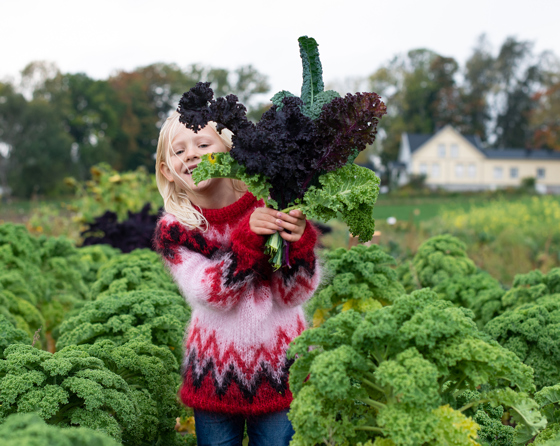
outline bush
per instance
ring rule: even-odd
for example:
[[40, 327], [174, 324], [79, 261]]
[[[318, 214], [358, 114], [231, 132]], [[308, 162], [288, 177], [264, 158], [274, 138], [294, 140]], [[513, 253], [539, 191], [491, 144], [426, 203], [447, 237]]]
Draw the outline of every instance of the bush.
[[27, 414], [13, 414], [6, 418], [0, 426], [0, 436], [3, 446], [119, 446], [119, 443], [107, 435], [101, 432], [82, 427], [71, 427], [67, 428], [56, 426], [46, 424], [43, 419], [33, 413]]

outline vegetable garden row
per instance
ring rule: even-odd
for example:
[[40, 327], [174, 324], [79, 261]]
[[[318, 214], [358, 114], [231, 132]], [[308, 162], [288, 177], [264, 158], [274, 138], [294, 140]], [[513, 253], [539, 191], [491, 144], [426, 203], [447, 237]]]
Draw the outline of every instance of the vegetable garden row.
[[[518, 275], [510, 290], [476, 267], [465, 253], [465, 246], [452, 236], [439, 236], [425, 241], [412, 261], [397, 266], [393, 258], [374, 245], [323, 251], [327, 279], [306, 307], [309, 322], [313, 327], [296, 339], [288, 354], [296, 358], [290, 373], [290, 385], [295, 397], [290, 414], [296, 433], [292, 445], [469, 445], [560, 444], [560, 269]], [[190, 312], [156, 253], [141, 248], [125, 254], [105, 244], [76, 248], [73, 242], [63, 237], [32, 237], [22, 225], [0, 225], [0, 437], [3, 445], [166, 445], [195, 444], [194, 435], [179, 435], [175, 430], [176, 418], [189, 415], [177, 402], [183, 334]]]

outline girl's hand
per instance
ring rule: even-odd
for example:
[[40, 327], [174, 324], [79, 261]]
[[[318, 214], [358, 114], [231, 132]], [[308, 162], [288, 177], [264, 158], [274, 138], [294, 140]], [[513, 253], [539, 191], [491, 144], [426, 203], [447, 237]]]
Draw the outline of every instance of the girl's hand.
[[[297, 242], [301, 237], [305, 229], [306, 223], [305, 215], [299, 210], [292, 210], [288, 214], [269, 208], [262, 207], [255, 209], [250, 218], [250, 229], [255, 233], [259, 235], [270, 235], [280, 231], [280, 236], [285, 240], [291, 242]], [[291, 233], [284, 231], [289, 230]]]

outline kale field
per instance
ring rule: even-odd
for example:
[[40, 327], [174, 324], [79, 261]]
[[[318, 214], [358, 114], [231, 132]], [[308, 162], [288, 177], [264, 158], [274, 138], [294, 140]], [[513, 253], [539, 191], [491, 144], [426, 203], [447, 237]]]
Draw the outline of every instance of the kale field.
[[[292, 343], [288, 354], [295, 359], [289, 378], [295, 398], [289, 415], [296, 430], [292, 445], [479, 445], [560, 445], [560, 333], [559, 202], [556, 198], [535, 196], [518, 199], [496, 199], [451, 207], [441, 203], [436, 214], [427, 220], [400, 219], [390, 226], [385, 219], [383, 198], [376, 208], [381, 245], [359, 245], [348, 249], [348, 233], [334, 220], [331, 233], [322, 236], [325, 279], [305, 309], [310, 328]], [[177, 402], [184, 329], [191, 313], [156, 253], [148, 249], [159, 206], [157, 193], [141, 171], [121, 175], [100, 167], [90, 183], [79, 186], [70, 201], [35, 206], [20, 223], [0, 223], [0, 440], [2, 445], [196, 445], [192, 413]], [[133, 183], [148, 185], [132, 197], [125, 193]]]

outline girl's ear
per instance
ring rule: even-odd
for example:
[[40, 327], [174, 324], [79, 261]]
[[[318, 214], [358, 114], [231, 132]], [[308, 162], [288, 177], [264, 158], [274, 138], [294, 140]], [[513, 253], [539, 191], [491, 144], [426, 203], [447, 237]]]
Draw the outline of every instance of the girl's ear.
[[160, 171], [169, 182], [174, 182], [174, 179], [171, 171], [165, 162], [162, 161], [160, 164]]

